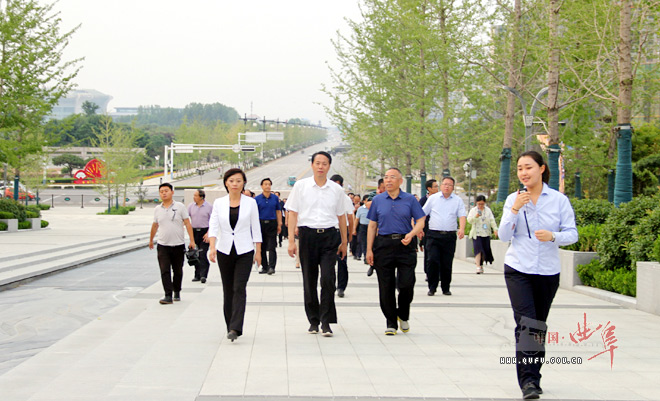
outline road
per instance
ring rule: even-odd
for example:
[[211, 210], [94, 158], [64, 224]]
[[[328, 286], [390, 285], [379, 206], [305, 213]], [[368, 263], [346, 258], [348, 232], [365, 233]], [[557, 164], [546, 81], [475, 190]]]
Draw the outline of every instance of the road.
[[[260, 185], [261, 179], [268, 177], [273, 181], [273, 190], [282, 192], [283, 196], [288, 194], [291, 188], [287, 183], [289, 176], [295, 176], [298, 180], [312, 175], [311, 166], [309, 158], [314, 152], [321, 150], [328, 150], [340, 143], [336, 139], [306, 148], [303, 152], [297, 152], [269, 162], [259, 167], [253, 168], [246, 172], [248, 182], [246, 187], [258, 194], [261, 190]], [[80, 207], [99, 206], [107, 205], [107, 198], [92, 188], [85, 188], [75, 189], [71, 188], [61, 189], [49, 188], [40, 192], [41, 203], [49, 204], [55, 207], [62, 206]], [[339, 154], [333, 157], [333, 161], [329, 175], [338, 174], [343, 175], [347, 191], [354, 190], [360, 193], [366, 192], [364, 180], [354, 167], [347, 164], [344, 160], [343, 155]], [[183, 200], [183, 191], [176, 191], [176, 187], [197, 187], [216, 188], [223, 189], [222, 176], [217, 170], [211, 170], [200, 176], [195, 176], [174, 181], [176, 200]], [[146, 191], [145, 199], [152, 200], [158, 199], [158, 192], [157, 185], [146, 185], [142, 188]], [[139, 198], [134, 188], [127, 195], [127, 204], [134, 205], [139, 204]], [[154, 207], [153, 203], [147, 204], [143, 207]], [[372, 188], [376, 183], [368, 183]], [[33, 200], [30, 204], [34, 204]]]

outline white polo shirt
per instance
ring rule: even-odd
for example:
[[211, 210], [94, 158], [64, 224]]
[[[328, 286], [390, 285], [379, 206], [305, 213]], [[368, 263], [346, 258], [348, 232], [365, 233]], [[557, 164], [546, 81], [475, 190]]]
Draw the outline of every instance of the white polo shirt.
[[329, 180], [322, 186], [318, 186], [313, 177], [309, 177], [296, 182], [291, 192], [285, 205], [285, 209], [298, 213], [297, 227], [308, 227], [318, 229], [334, 227], [337, 225], [338, 221], [337, 217], [346, 214], [346, 197], [341, 186]]
[[183, 203], [174, 201], [168, 208], [163, 207], [162, 203], [155, 208], [154, 215], [154, 223], [158, 224], [157, 238], [156, 242], [160, 245], [171, 246], [176, 246], [185, 244], [184, 229], [183, 221], [189, 218], [189, 214], [187, 209]]

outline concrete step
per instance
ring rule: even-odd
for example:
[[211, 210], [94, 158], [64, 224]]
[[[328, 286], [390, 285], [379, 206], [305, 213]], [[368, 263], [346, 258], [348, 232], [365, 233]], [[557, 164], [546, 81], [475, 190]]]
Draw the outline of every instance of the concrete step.
[[67, 248], [61, 248], [36, 254], [27, 254], [20, 257], [10, 258], [4, 258], [4, 262], [0, 264], [0, 288], [7, 286], [15, 286], [25, 281], [59, 271], [68, 269], [118, 254], [141, 248], [148, 245], [149, 233], [144, 233], [85, 243], [75, 247]]

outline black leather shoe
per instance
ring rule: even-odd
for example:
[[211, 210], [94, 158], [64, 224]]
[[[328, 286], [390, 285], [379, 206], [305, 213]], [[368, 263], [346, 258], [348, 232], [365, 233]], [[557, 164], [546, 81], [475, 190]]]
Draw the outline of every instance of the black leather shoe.
[[427, 294], [429, 296], [434, 296], [436, 291], [429, 290]]
[[367, 276], [369, 277], [372, 276], [372, 275], [374, 271], [374, 267], [372, 266], [370, 266], [367, 272]]
[[267, 272], [268, 275], [272, 275], [275, 274], [275, 269], [271, 268], [269, 268]]
[[447, 290], [448, 291], [443, 291], [443, 295], [450, 296], [452, 295], [451, 291]]
[[344, 295], [344, 291], [343, 289], [339, 289], [338, 291], [337, 289], [337, 293], [338, 297], [343, 298], [345, 294]]
[[238, 335], [237, 331], [233, 330], [230, 330], [227, 335], [227, 338], [233, 342], [237, 339]]
[[171, 304], [173, 303], [172, 296], [165, 295], [162, 299], [159, 300], [160, 305], [161, 304]]
[[201, 283], [206, 283], [207, 279], [204, 277], [201, 278]]
[[181, 301], [180, 294], [179, 292], [174, 292], [173, 299], [173, 301]]
[[199, 280], [201, 279], [196, 277], [192, 279], [192, 282], [196, 282], [201, 281]]
[[317, 334], [319, 331], [319, 326], [314, 324], [311, 324], [308, 330], [308, 333], [311, 334]]
[[537, 387], [534, 383], [530, 382], [529, 382], [524, 385], [523, 385], [522, 389], [523, 399], [538, 399], [540, 394]]
[[258, 273], [261, 274], [265, 274], [269, 271], [263, 268], [261, 268]]

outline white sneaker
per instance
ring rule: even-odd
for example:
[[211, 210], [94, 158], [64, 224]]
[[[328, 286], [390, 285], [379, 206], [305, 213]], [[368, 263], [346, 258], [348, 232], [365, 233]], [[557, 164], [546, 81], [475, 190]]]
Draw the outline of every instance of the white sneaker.
[[477, 266], [476, 274], [480, 274], [484, 273], [483, 267], [479, 266], [478, 268]]
[[402, 332], [406, 333], [407, 332], [410, 330], [410, 326], [408, 321], [404, 321], [399, 318], [399, 324]]
[[396, 335], [397, 331], [397, 329], [393, 328], [387, 328], [385, 331], [385, 335], [391, 336]]

